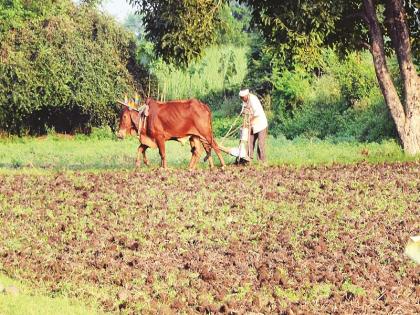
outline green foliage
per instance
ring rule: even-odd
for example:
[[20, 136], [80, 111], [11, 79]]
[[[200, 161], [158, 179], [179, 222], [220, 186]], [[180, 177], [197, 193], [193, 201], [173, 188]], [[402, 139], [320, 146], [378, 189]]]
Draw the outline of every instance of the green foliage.
[[354, 296], [361, 296], [366, 295], [366, 291], [361, 287], [354, 284], [353, 284], [351, 280], [347, 279], [343, 284], [341, 289], [348, 294], [352, 294]]
[[181, 65], [185, 66], [202, 55], [203, 49], [215, 42], [216, 38], [215, 34], [219, 20], [218, 11], [221, 5], [220, 1], [210, 0], [184, 0], [180, 1], [164, 0], [160, 1], [150, 0], [129, 0], [130, 4], [136, 5], [143, 16], [148, 39], [156, 44], [156, 49], [157, 55], [163, 57], [165, 61], [171, 62], [177, 65]]
[[[241, 0], [253, 8], [252, 14], [253, 20], [258, 26], [267, 42], [271, 51], [284, 65], [290, 69], [297, 65], [303, 66], [309, 69], [313, 69], [317, 67], [322, 59], [320, 47], [333, 47], [344, 55], [352, 51], [364, 49], [369, 40], [368, 30], [363, 18], [363, 6], [361, 1], [355, 0], [348, 1], [344, 0], [335, 1], [313, 0], [302, 1], [288, 0], [276, 1], [254, 0]], [[407, 14], [409, 28], [412, 35], [413, 53], [418, 61], [418, 32], [419, 26], [418, 11], [412, 1], [404, 1]], [[390, 27], [385, 17], [387, 1], [378, 1], [377, 12], [384, 33], [389, 37]], [[390, 40], [385, 40], [387, 54], [391, 54], [391, 44]]]
[[378, 141], [388, 138], [395, 137], [395, 128], [376, 82], [375, 74], [371, 65], [371, 61], [368, 54], [351, 54], [344, 60], [340, 60], [332, 50], [326, 50], [323, 54], [323, 62], [322, 75], [317, 76], [302, 69], [297, 69], [293, 71], [274, 71], [272, 81], [274, 88], [273, 96], [274, 102], [272, 128], [274, 134], [283, 134], [288, 138], [294, 138], [300, 136], [322, 138], [351, 139], [361, 141]]
[[245, 85], [252, 89], [254, 91], [261, 95], [266, 95], [271, 94], [273, 87], [271, 80], [273, 74], [273, 70], [276, 60], [270, 51], [267, 47], [266, 42], [260, 37], [256, 37], [252, 42], [250, 51], [249, 52], [247, 68], [250, 75], [246, 77]]
[[109, 139], [116, 139], [116, 135], [115, 134], [109, 126], [105, 126], [103, 127], [98, 127], [92, 128], [92, 130], [89, 136], [86, 137], [86, 139], [102, 140]]
[[219, 65], [218, 72], [221, 76], [223, 79], [223, 93], [226, 99], [225, 89], [230, 87], [231, 84], [234, 76], [237, 74], [236, 61], [235, 55], [233, 51], [231, 50], [222, 53], [219, 59]]
[[[159, 60], [153, 63], [151, 71], [158, 79], [160, 90], [160, 95], [164, 94], [165, 99], [197, 98], [209, 104], [213, 110], [218, 110], [227, 105], [223, 97], [224, 93], [229, 101], [231, 96], [235, 96], [234, 100], [239, 104], [239, 100], [237, 96], [238, 90], [244, 79], [247, 73], [246, 54], [247, 56], [247, 47], [236, 47], [228, 45], [226, 46], [214, 46], [206, 49], [204, 56], [201, 60], [195, 62], [185, 69], [180, 69], [172, 65]], [[219, 73], [221, 56], [231, 56], [230, 65], [226, 63], [226, 67], [230, 67], [227, 83], [225, 73]], [[224, 60], [224, 62], [229, 62], [229, 60]]]
[[69, 3], [65, 1], [58, 1], [50, 0], [40, 1], [8, 0], [0, 0], [0, 39], [8, 32], [6, 31], [19, 29], [25, 25], [26, 21], [31, 20], [35, 22], [43, 18], [48, 14], [58, 14], [67, 7], [68, 7]]
[[[138, 78], [147, 79], [141, 76], [142, 70], [135, 64], [135, 43], [133, 37], [116, 23], [89, 6], [76, 6], [69, 0], [52, 1], [52, 6], [47, 6], [48, 1], [37, 6], [32, 2], [13, 1], [19, 16], [23, 16], [18, 28], [2, 34], [3, 39], [0, 45], [1, 62], [0, 67], [0, 129], [13, 133], [42, 133], [53, 126], [57, 132], [80, 130], [88, 131], [90, 127], [114, 124], [118, 110], [115, 104], [116, 99], [133, 90], [134, 85], [140, 84], [134, 81], [133, 74]], [[0, 10], [0, 15], [7, 11]], [[15, 9], [9, 6], [8, 10]]]
[[228, 4], [227, 3], [223, 5], [219, 12], [220, 23], [216, 32], [217, 37], [216, 42], [219, 45], [226, 45], [230, 44], [238, 46], [248, 45], [250, 41], [251, 37], [251, 33], [250, 24], [251, 16], [249, 8], [243, 5], [239, 5], [237, 2], [233, 1]]
[[328, 1], [312, 0], [303, 2], [290, 0], [282, 1], [268, 1], [250, 0], [245, 2], [249, 3], [253, 9], [253, 17], [254, 21], [260, 28], [271, 50], [284, 65], [290, 68], [297, 64], [307, 65], [309, 67], [314, 67], [317, 63], [320, 57], [318, 48], [323, 44], [327, 37], [335, 28], [335, 22], [339, 19], [340, 13], [345, 6], [342, 4], [334, 4]]
[[220, 116], [213, 119], [213, 132], [216, 137], [224, 137], [231, 127], [235, 120], [235, 118], [230, 116], [223, 116], [225, 117]]
[[371, 56], [366, 53], [352, 53], [347, 56], [344, 63], [340, 59], [332, 50], [324, 50], [323, 58], [324, 64], [322, 71], [335, 77], [335, 79], [339, 81], [342, 96], [348, 104], [357, 106], [357, 102], [370, 95], [379, 91], [375, 73], [372, 68]]
[[[134, 169], [138, 139], [133, 136], [121, 142], [109, 135], [109, 129], [105, 128], [103, 132], [96, 130], [94, 136], [78, 135], [74, 136], [52, 135], [43, 138], [21, 137], [13, 137], [0, 140], [0, 173], [11, 171], [26, 169], [30, 172], [41, 173], [47, 170], [91, 170]], [[293, 140], [287, 140], [283, 135], [276, 138], [270, 136], [267, 140], [268, 161], [270, 165], [282, 165], [286, 164], [298, 166], [307, 165], [322, 165], [336, 163], [353, 163], [364, 161], [375, 163], [402, 161], [418, 161], [420, 156], [412, 157], [405, 155], [397, 143], [393, 140], [383, 141], [379, 143], [360, 143], [348, 140], [338, 142], [334, 139], [319, 140], [300, 137]], [[182, 146], [179, 142], [169, 141], [166, 145], [168, 161], [171, 166], [186, 168], [191, 156], [189, 145]], [[238, 146], [238, 139], [229, 139], [222, 141], [221, 137], [225, 135], [233, 120], [232, 118], [224, 118], [216, 117], [213, 122], [213, 129], [219, 136], [217, 142], [228, 147]], [[160, 162], [158, 150], [147, 150], [147, 154], [153, 168], [158, 167]], [[224, 154], [225, 160], [230, 163], [234, 162], [234, 157]], [[207, 168], [206, 164], [200, 162], [200, 168]]]

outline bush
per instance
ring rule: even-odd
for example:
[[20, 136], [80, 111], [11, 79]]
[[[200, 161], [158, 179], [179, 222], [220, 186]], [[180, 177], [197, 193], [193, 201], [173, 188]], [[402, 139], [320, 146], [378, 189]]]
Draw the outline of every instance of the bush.
[[271, 133], [275, 135], [284, 135], [290, 139], [297, 137], [328, 139], [334, 138], [353, 141], [376, 141], [396, 137], [395, 127], [378, 87], [373, 67], [368, 54], [350, 54], [348, 58], [340, 61], [333, 51], [329, 50], [324, 52], [324, 64], [318, 75], [300, 69], [277, 71], [273, 71], [272, 79], [273, 89], [273, 118], [270, 125]]
[[44, 133], [52, 127], [58, 132], [88, 131], [93, 127], [108, 125], [114, 125], [118, 109], [114, 101], [127, 93], [131, 94], [135, 86], [141, 84], [133, 79], [133, 74], [139, 77], [142, 70], [136, 66], [135, 59], [136, 47], [133, 35], [116, 24], [113, 20], [88, 6], [76, 6], [71, 0], [47, 1], [36, 2], [15, 0], [8, 7], [0, 6], [0, 16], [12, 10], [20, 12], [20, 22], [12, 25], [2, 25], [0, 53], [1, 58], [0, 69], [0, 129], [15, 134], [35, 134]]
[[253, 91], [262, 96], [268, 95], [272, 93], [273, 89], [273, 68], [276, 68], [275, 64], [276, 60], [266, 46], [264, 40], [260, 37], [254, 34], [252, 43], [247, 57], [248, 59], [247, 65], [249, 74], [246, 78], [244, 85], [248, 87]]
[[102, 127], [94, 127], [91, 129], [89, 134], [81, 133], [77, 133], [74, 135], [74, 139], [83, 141], [100, 140], [115, 140], [117, 139], [116, 135], [112, 129], [108, 126], [104, 126]]
[[360, 141], [373, 142], [379, 142], [383, 140], [398, 137], [394, 123], [390, 114], [389, 110], [383, 100], [382, 95], [371, 96], [367, 102], [371, 104], [363, 108], [353, 108], [349, 110], [344, 118], [344, 122], [337, 134], [338, 137], [351, 137]]
[[[224, 137], [231, 127], [234, 122], [236, 117], [215, 117], [213, 120], [213, 133], [216, 137], [221, 138], [219, 137]], [[236, 126], [239, 124], [235, 124]], [[233, 139], [235, 136], [234, 134]]]
[[357, 105], [356, 103], [361, 100], [369, 97], [373, 93], [379, 92], [377, 80], [373, 66], [371, 54], [365, 53], [352, 53], [348, 55], [344, 61], [339, 59], [336, 53], [331, 50], [324, 50], [323, 59], [325, 63], [323, 70], [326, 74], [332, 76], [339, 84], [342, 96], [349, 106]]

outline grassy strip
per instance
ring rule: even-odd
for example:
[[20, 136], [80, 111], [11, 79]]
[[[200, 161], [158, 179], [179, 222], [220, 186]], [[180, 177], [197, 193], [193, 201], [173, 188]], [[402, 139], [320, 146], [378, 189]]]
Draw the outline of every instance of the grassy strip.
[[88, 308], [77, 301], [64, 297], [50, 297], [36, 294], [29, 288], [23, 284], [0, 273], [0, 286], [7, 288], [14, 287], [15, 293], [16, 294], [0, 293], [0, 314], [9, 315], [18, 315], [22, 314], [33, 315], [43, 315], [56, 314], [67, 315], [65, 314], [78, 315], [96, 314], [98, 313]]
[[[55, 135], [42, 138], [22, 138], [11, 140], [1, 140], [0, 145], [0, 169], [5, 170], [23, 169], [62, 170], [106, 170], [133, 169], [138, 142], [135, 138], [119, 141], [111, 139], [74, 138]], [[269, 138], [267, 145], [269, 165], [291, 165], [295, 166], [316, 165], [330, 165], [335, 163], [346, 164], [361, 162], [376, 163], [419, 160], [419, 156], [415, 157], [406, 156], [396, 142], [390, 141], [379, 143], [339, 143], [335, 144], [327, 141], [314, 141], [301, 139], [293, 141], [282, 139]], [[191, 156], [189, 145], [183, 146], [176, 142], [167, 142], [167, 154], [169, 166], [176, 168], [186, 168]], [[161, 161], [157, 150], [148, 150], [147, 153], [153, 169], [158, 166]], [[222, 143], [227, 147], [237, 146], [238, 140], [229, 140]], [[234, 158], [229, 155], [223, 154], [228, 163], [234, 163]], [[200, 168], [208, 168], [207, 164], [200, 163]]]

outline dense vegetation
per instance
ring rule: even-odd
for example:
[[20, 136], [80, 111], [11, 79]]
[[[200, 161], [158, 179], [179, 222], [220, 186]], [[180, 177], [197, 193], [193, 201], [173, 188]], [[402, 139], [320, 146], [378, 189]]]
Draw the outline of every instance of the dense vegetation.
[[1, 0], [0, 5], [0, 130], [16, 134], [36, 134], [43, 133], [52, 128], [62, 132], [69, 132], [77, 130], [87, 131], [93, 126], [114, 124], [117, 110], [114, 99], [132, 91], [140, 83], [134, 79], [141, 78], [141, 70], [135, 61], [136, 46], [133, 36], [111, 19], [101, 14], [93, 7], [86, 5], [77, 6], [69, 0], [35, 2], [18, 0], [8, 1]]
[[[189, 66], [180, 69], [155, 57], [148, 60], [156, 60], [149, 65], [150, 72], [157, 74], [162, 97], [168, 99], [174, 98], [197, 97], [209, 103], [213, 110], [215, 119], [214, 123], [216, 134], [220, 136], [224, 135], [233, 121], [233, 117], [238, 113], [240, 104], [237, 94], [240, 87], [249, 87], [262, 97], [264, 107], [270, 118], [270, 133], [275, 136], [283, 135], [290, 139], [297, 137], [333, 138], [337, 141], [380, 141], [384, 139], [396, 137], [396, 130], [377, 83], [371, 59], [367, 52], [353, 53], [344, 58], [332, 49], [322, 50], [319, 59], [310, 67], [304, 64], [288, 69], [281, 58], [271, 50], [268, 44], [249, 26], [250, 12], [248, 8], [232, 3], [230, 7], [224, 6], [222, 17], [224, 27], [219, 30], [221, 40], [215, 41], [217, 45], [204, 50], [204, 58], [194, 62]], [[144, 55], [153, 55], [153, 44], [147, 41], [144, 34], [144, 25], [137, 23], [137, 29], [141, 29], [139, 60], [144, 61]], [[133, 22], [134, 18], [130, 17], [126, 22], [134, 31]], [[397, 67], [392, 59], [393, 70]], [[248, 52], [245, 57], [242, 52]]]
[[395, 126], [384, 101], [377, 83], [370, 55], [366, 52], [349, 54], [346, 58], [340, 58], [334, 50], [329, 49], [323, 50], [319, 67], [314, 72], [301, 67], [290, 70], [282, 68], [274, 57], [260, 46], [255, 46], [252, 52], [249, 67], [250, 73], [257, 73], [256, 77], [249, 76], [246, 83], [262, 96], [271, 118], [271, 133], [277, 136], [282, 134], [289, 138], [300, 136], [352, 141], [379, 141], [383, 139], [396, 137]]
[[[300, 1], [288, 0], [275, 1], [253, 0], [243, 0], [239, 2], [252, 6], [252, 19], [265, 40], [267, 50], [271, 52], [275, 59], [275, 63], [281, 66], [280, 70], [285, 69], [291, 71], [301, 68], [317, 72], [321, 65], [323, 48], [328, 47], [333, 49], [342, 56], [368, 49], [373, 57], [372, 69], [374, 69], [381, 93], [390, 112], [403, 147], [408, 154], [420, 153], [420, 87], [420, 82], [415, 63], [418, 58], [418, 29], [420, 21], [418, 18], [419, 6], [411, 1], [395, 0], [372, 1], [374, 0], [331, 1], [315, 0]], [[161, 0], [129, 0], [135, 4], [144, 16], [147, 37], [158, 43], [157, 52], [167, 61], [174, 57], [183, 64], [200, 55], [205, 48], [214, 42], [216, 26], [221, 22], [213, 12], [220, 10], [221, 5], [232, 1], [195, 0], [176, 2]], [[399, 67], [396, 75], [390, 71], [387, 60], [392, 51], [395, 54]], [[165, 27], [168, 34], [158, 29], [162, 18], [166, 21]], [[203, 27], [209, 32], [205, 36], [201, 36]], [[168, 42], [168, 38], [177, 38], [176, 42]], [[177, 18], [188, 14], [186, 19]], [[171, 16], [173, 12], [177, 12], [176, 17]], [[195, 23], [202, 20], [206, 23]], [[158, 14], [161, 18], [156, 19]]]
[[[251, 20], [260, 24], [268, 21], [256, 20], [256, 11], [234, 1], [220, 5], [214, 19], [214, 34], [208, 40], [213, 44], [199, 52], [202, 58], [194, 59], [192, 55], [176, 63], [167, 50], [176, 48], [167, 47], [162, 51], [159, 42], [150, 37], [150, 21], [143, 15], [128, 16], [124, 28], [98, 11], [96, 5], [102, 1], [84, 1], [78, 6], [68, 0], [46, 1], [36, 4], [18, 0], [0, 2], [1, 69], [0, 80], [0, 130], [15, 134], [41, 134], [53, 129], [61, 132], [90, 131], [92, 127], [109, 126], [114, 129], [118, 111], [114, 100], [137, 89], [142, 94], [164, 99], [197, 97], [208, 103], [212, 107], [216, 136], [224, 136], [238, 112], [240, 104], [237, 93], [240, 88], [249, 87], [260, 96], [270, 121], [270, 133], [277, 137], [284, 136], [289, 139], [299, 137], [329, 139], [336, 141], [378, 141], [397, 137], [397, 131], [378, 85], [372, 61], [367, 51], [355, 51], [344, 55], [337, 49], [302, 48], [290, 57], [292, 46], [288, 41], [276, 46], [273, 38], [262, 37]], [[395, 57], [390, 56], [391, 73], [397, 73], [398, 67]], [[304, 53], [311, 58], [303, 58]], [[171, 38], [165, 37], [165, 43]]]

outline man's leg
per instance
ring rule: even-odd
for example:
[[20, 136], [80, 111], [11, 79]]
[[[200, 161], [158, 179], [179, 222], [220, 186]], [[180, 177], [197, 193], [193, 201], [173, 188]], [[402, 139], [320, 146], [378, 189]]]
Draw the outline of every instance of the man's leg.
[[258, 133], [258, 157], [260, 161], [265, 162], [266, 162], [266, 148], [265, 143], [267, 135], [267, 128]]

